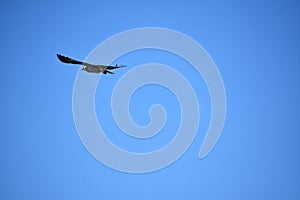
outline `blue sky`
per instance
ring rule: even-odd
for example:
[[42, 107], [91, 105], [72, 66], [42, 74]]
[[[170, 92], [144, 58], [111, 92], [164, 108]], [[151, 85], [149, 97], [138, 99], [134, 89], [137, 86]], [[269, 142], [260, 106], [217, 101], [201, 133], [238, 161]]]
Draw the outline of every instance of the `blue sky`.
[[[299, 1], [158, 1], [83, 1], [79, 3], [71, 1], [50, 1], [45, 3], [36, 1], [1, 1], [1, 38], [1, 56], [2, 62], [0, 83], [1, 93], [0, 115], [1, 127], [0, 152], [1, 156], [0, 175], [0, 199], [179, 199], [300, 199], [299, 189], [300, 181], [299, 113], [300, 89], [299, 76], [300, 58]], [[119, 69], [116, 75], [103, 77], [103, 87], [107, 90], [128, 70], [136, 65], [151, 62], [169, 64], [188, 77], [192, 84], [199, 83], [197, 97], [201, 99], [200, 104], [202, 121], [197, 135], [192, 145], [184, 155], [172, 165], [156, 172], [144, 174], [129, 174], [113, 170], [99, 162], [89, 154], [79, 139], [73, 119], [72, 110], [72, 99], [73, 85], [79, 68], [58, 63], [55, 53], [61, 53], [82, 60], [102, 41], [115, 34], [129, 29], [149, 26], [162, 27], [179, 31], [191, 37], [204, 47], [216, 63], [223, 78], [227, 96], [227, 115], [225, 125], [219, 141], [209, 156], [202, 160], [198, 159], [197, 155], [209, 122], [209, 96], [201, 78], [195, 75], [192, 70], [185, 71], [177, 64], [188, 65], [181, 60], [164, 52], [142, 51], [122, 56], [119, 61], [128, 65], [128, 69]], [[147, 123], [145, 109], [150, 105], [159, 101], [165, 104], [166, 109], [175, 113], [166, 126], [171, 129], [178, 126], [178, 110], [176, 101], [170, 93], [154, 86], [149, 86], [142, 89], [146, 95], [137, 92], [132, 100], [136, 102], [131, 108], [134, 120], [141, 124]], [[166, 143], [173, 135], [168, 135], [156, 138], [152, 141], [130, 141], [114, 131], [110, 138], [123, 148], [134, 151], [145, 151], [152, 150]], [[112, 125], [104, 128], [115, 130], [109, 109], [105, 108], [108, 118], [106, 122]], [[150, 98], [157, 93], [161, 94], [161, 98]], [[102, 99], [98, 89], [96, 99]], [[98, 111], [97, 116], [104, 115]]]

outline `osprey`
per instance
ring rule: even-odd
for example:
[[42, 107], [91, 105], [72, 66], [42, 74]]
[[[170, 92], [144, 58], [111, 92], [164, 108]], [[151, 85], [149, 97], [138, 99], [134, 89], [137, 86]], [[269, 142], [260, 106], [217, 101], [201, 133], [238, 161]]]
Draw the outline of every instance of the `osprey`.
[[82, 69], [83, 70], [92, 73], [102, 73], [107, 74], [107, 73], [112, 74], [114, 73], [108, 70], [113, 70], [118, 68], [127, 67], [124, 65], [119, 66], [116, 64], [115, 66], [101, 65], [96, 65], [80, 61], [78, 61], [74, 59], [57, 54], [57, 56], [60, 61], [64, 63], [73, 64], [78, 64], [83, 66]]

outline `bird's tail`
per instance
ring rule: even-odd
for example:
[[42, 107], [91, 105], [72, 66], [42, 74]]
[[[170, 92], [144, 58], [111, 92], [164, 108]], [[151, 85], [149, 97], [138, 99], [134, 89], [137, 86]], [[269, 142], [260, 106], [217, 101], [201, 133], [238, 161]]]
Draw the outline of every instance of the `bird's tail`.
[[102, 73], [106, 74], [108, 73], [111, 74], [115, 74], [113, 72], [106, 70]]

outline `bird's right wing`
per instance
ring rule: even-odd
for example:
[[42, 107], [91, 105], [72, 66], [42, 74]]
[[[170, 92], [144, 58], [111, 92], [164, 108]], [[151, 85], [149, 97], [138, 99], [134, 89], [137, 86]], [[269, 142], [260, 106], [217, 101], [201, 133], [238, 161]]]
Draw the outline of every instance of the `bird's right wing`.
[[126, 65], [119, 65], [118, 67], [117, 63], [115, 66], [106, 66], [106, 69], [112, 70], [115, 69], [126, 67]]
[[81, 64], [79, 65], [85, 64], [83, 62], [75, 60], [71, 58], [63, 56], [59, 54], [57, 54], [58, 59], [62, 62], [64, 63], [73, 64]]

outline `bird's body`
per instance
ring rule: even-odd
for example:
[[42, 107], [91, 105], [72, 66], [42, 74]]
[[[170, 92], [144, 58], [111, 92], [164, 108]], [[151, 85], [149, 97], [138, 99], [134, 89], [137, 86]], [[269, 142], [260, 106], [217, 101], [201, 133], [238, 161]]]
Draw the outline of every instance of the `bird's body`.
[[86, 71], [90, 73], [102, 73], [106, 74], [108, 73], [112, 74], [114, 73], [108, 70], [113, 70], [118, 68], [127, 67], [123, 65], [120, 66], [116, 65], [115, 66], [103, 65], [96, 65], [80, 61], [78, 61], [74, 59], [57, 54], [57, 56], [60, 61], [64, 63], [71, 64], [78, 64], [83, 66], [82, 69], [82, 70]]

